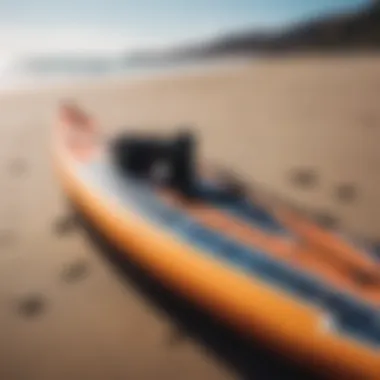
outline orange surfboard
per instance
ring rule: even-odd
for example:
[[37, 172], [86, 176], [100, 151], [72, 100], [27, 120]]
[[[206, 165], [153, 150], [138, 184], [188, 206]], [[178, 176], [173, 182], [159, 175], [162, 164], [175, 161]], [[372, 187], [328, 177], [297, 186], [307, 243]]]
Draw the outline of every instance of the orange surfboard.
[[154, 277], [188, 300], [205, 309], [237, 330], [257, 340], [303, 365], [337, 378], [380, 379], [380, 322], [379, 318], [380, 286], [379, 264], [374, 256], [342, 239], [338, 234], [323, 229], [312, 222], [284, 207], [266, 207], [247, 191], [236, 197], [222, 200], [208, 195], [218, 191], [219, 183], [205, 171], [199, 178], [199, 198], [189, 201], [179, 192], [164, 186], [153, 185], [118, 171], [110, 158], [112, 154], [106, 141], [102, 140], [95, 121], [74, 105], [65, 105], [60, 108], [53, 130], [52, 151], [59, 180], [68, 196], [86, 218], [109, 239]]

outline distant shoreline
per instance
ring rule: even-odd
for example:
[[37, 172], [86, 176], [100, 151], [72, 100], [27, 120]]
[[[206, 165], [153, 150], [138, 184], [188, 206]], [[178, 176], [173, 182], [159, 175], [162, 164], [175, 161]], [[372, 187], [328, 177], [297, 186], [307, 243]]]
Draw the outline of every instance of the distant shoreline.
[[310, 60], [312, 61], [316, 59], [329, 62], [333, 59], [358, 60], [365, 60], [369, 58], [379, 58], [380, 52], [363, 52], [359, 53], [351, 52], [302, 52], [285, 54], [285, 52], [280, 54], [263, 54], [259, 55], [247, 54], [226, 55], [221, 57], [202, 58], [163, 65], [129, 69], [119, 70], [110, 73], [100, 74], [83, 73], [82, 75], [70, 75], [70, 73], [59, 73], [51, 75], [21, 73], [21, 75], [9, 76], [5, 77], [5, 82], [0, 76], [0, 96], [9, 94], [42, 91], [61, 90], [67, 91], [74, 90], [81, 87], [96, 87], [106, 85], [112, 85], [132, 83], [136, 82], [192, 76], [219, 74], [228, 71], [235, 71], [240, 68], [242, 69], [247, 68], [259, 62], [264, 61], [268, 63], [280, 62], [284, 63], [288, 61], [301, 60], [301, 61]]
[[100, 74], [85, 73], [79, 74], [70, 74], [70, 72], [64, 72], [50, 73], [46, 75], [42, 73], [28, 73], [22, 72], [18, 75], [11, 76], [7, 77], [5, 82], [0, 79], [0, 94], [29, 91], [56, 89], [62, 88], [84, 86], [120, 81], [137, 81], [161, 78], [184, 76], [201, 73], [211, 73], [215, 70], [219, 72], [222, 70], [235, 69], [240, 66], [243, 67], [251, 64], [258, 58], [251, 55], [240, 55], [217, 58], [202, 59], [177, 63], [170, 63], [165, 65], [136, 68], [130, 69], [126, 67], [122, 70], [115, 70], [115, 72]]

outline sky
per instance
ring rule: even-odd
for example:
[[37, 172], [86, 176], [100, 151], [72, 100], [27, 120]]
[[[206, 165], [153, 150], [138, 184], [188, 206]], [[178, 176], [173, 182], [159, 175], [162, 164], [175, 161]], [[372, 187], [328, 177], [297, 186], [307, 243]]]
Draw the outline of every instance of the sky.
[[14, 54], [71, 51], [87, 52], [129, 50], [154, 46], [160, 47], [185, 42], [197, 41], [236, 30], [258, 28], [279, 27], [323, 13], [339, 12], [366, 4], [370, 0], [0, 0], [0, 57]]

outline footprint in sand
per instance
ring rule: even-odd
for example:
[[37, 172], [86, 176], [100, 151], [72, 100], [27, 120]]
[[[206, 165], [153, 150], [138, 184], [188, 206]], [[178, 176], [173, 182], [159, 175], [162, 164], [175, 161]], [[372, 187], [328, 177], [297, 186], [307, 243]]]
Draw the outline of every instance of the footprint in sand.
[[8, 167], [9, 171], [12, 176], [18, 177], [26, 173], [28, 167], [27, 163], [24, 159], [20, 158], [17, 158], [8, 163]]
[[89, 275], [89, 268], [88, 264], [84, 261], [79, 261], [65, 265], [62, 271], [60, 276], [62, 280], [68, 283], [71, 283], [83, 280], [84, 279]]
[[14, 243], [16, 241], [16, 237], [13, 231], [9, 230], [0, 230], [0, 247], [7, 247]]
[[42, 295], [38, 294], [30, 294], [16, 301], [16, 309], [18, 314], [26, 318], [32, 318], [36, 317], [40, 315], [45, 311], [46, 307], [46, 301]]
[[57, 219], [53, 224], [54, 232], [59, 236], [64, 236], [68, 234], [74, 230], [77, 222], [74, 216], [68, 215], [70, 216], [65, 216]]
[[318, 185], [318, 174], [316, 170], [309, 168], [296, 168], [290, 171], [290, 180], [293, 185], [300, 188], [310, 189]]
[[335, 192], [336, 197], [340, 202], [349, 203], [353, 202], [357, 197], [358, 193], [356, 186], [352, 183], [341, 183], [336, 187]]
[[331, 229], [337, 228], [339, 224], [339, 219], [335, 216], [329, 213], [330, 212], [321, 211], [323, 212], [318, 212], [314, 214], [314, 220], [320, 225], [326, 228]]
[[377, 112], [373, 111], [372, 112], [368, 111], [360, 115], [359, 116], [358, 120], [360, 125], [367, 129], [370, 129], [378, 127], [380, 124], [380, 122], [377, 116]]

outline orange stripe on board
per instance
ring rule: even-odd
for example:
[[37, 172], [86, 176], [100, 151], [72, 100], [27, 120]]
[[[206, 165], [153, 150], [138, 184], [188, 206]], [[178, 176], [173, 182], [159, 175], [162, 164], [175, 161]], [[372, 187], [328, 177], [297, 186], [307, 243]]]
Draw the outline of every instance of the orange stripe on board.
[[308, 243], [312, 247], [314, 252], [331, 261], [345, 266], [354, 269], [356, 268], [374, 275], [380, 273], [380, 265], [360, 251], [352, 247], [348, 244], [338, 237], [334, 236], [332, 232], [324, 230], [315, 224], [290, 212], [281, 212], [279, 214], [280, 218], [290, 229], [294, 231]]

